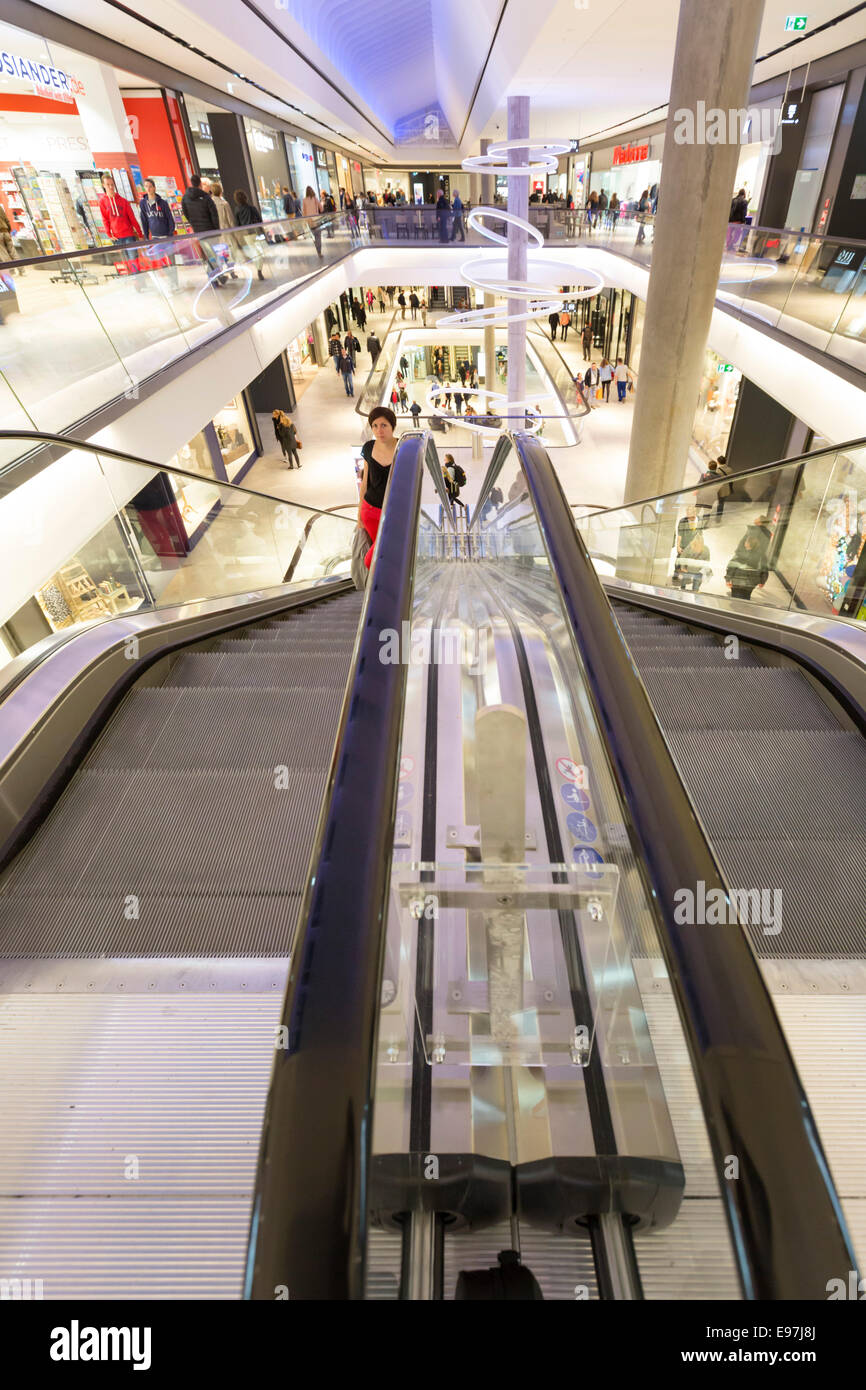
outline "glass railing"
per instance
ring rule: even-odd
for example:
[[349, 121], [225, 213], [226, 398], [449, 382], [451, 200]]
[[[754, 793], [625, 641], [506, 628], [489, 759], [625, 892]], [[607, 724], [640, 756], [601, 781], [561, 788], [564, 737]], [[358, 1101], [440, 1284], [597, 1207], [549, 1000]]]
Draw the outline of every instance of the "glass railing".
[[[139, 460], [108, 450], [57, 441], [53, 459], [37, 470], [37, 463], [0, 472], [0, 549], [5, 557], [0, 586], [0, 667], [56, 633], [72, 632], [87, 624], [126, 614], [283, 586], [302, 588], [333, 578], [348, 577], [354, 520], [177, 469]], [[40, 436], [22, 436], [16, 441], [19, 454], [50, 442]]]
[[[717, 298], [863, 370], [866, 370], [866, 240], [840, 239], [735, 223], [728, 225]], [[655, 217], [652, 212], [640, 213], [631, 205], [612, 213], [609, 209], [592, 215], [584, 208], [570, 210], [559, 204], [538, 204], [529, 206], [529, 219], [549, 245], [599, 246], [651, 265]], [[367, 207], [361, 220], [374, 245], [379, 241], [407, 245], [428, 241], [452, 243], [453, 214], [439, 221], [434, 207]], [[462, 218], [468, 244], [489, 246], [488, 239], [467, 226], [468, 207]], [[508, 225], [488, 220], [489, 229], [506, 235]]]
[[[0, 339], [3, 349], [0, 377], [0, 429], [63, 432], [108, 401], [125, 395], [134, 400], [143, 381], [309, 276], [334, 263], [364, 242], [353, 219], [340, 214], [309, 220], [288, 219], [204, 234], [7, 263], [0, 265]], [[0, 462], [10, 458], [8, 439]]]
[[600, 575], [658, 587], [689, 596], [699, 593], [725, 599], [740, 599], [765, 608], [790, 609], [866, 622], [866, 440], [857, 441], [796, 458], [620, 508], [576, 516], [576, 522]]

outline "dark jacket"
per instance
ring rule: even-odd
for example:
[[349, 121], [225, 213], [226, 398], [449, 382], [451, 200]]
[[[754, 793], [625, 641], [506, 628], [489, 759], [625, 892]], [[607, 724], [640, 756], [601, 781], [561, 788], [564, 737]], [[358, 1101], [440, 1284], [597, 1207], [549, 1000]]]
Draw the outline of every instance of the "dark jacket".
[[771, 535], [764, 527], [749, 526], [739, 543], [727, 567], [725, 579], [730, 583], [736, 583], [742, 586], [753, 586], [765, 584], [769, 575], [768, 552]]
[[338, 336], [332, 336], [329, 340], [328, 347], [330, 357], [339, 357], [342, 346], [342, 342]]
[[367, 349], [374, 361], [378, 356], [381, 351], [381, 344], [377, 336], [373, 332], [367, 337], [366, 345]]
[[147, 195], [140, 201], [139, 208], [144, 234], [147, 239], [165, 238], [174, 235], [175, 231], [174, 219], [170, 208], [166, 200], [157, 194], [154, 204], [151, 204]]
[[246, 226], [256, 224], [262, 222], [262, 214], [255, 204], [249, 203], [242, 205], [235, 203], [235, 213], [237, 225], [242, 226]]
[[200, 188], [190, 186], [184, 193], [181, 204], [184, 217], [191, 226], [194, 232], [202, 233], [219, 229], [219, 219], [216, 205], [210, 195]]
[[339, 369], [342, 374], [347, 375], [354, 373], [354, 363], [352, 357], [347, 353], [345, 357], [341, 357], [340, 362]]
[[734, 223], [744, 223], [748, 212], [748, 203], [746, 198], [742, 197], [735, 197], [732, 202], [729, 215], [729, 222]]

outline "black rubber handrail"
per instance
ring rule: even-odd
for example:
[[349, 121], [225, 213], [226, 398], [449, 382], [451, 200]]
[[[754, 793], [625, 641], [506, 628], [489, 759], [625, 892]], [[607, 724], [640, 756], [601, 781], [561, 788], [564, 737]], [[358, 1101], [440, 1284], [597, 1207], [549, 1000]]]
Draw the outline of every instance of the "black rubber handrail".
[[275, 1298], [345, 1300], [363, 1299], [377, 1033], [407, 665], [382, 663], [380, 633], [410, 620], [426, 435], [417, 433], [400, 442], [391, 470], [371, 574], [306, 890], [302, 903], [282, 1019], [287, 1046], [277, 1048], [265, 1115], [253, 1201], [244, 1297], [271, 1301]]
[[585, 546], [577, 532], [561, 484], [545, 451], [525, 434], [512, 438], [522, 464], [549, 560], [587, 679], [588, 689], [639, 844], [655, 902], [659, 938], [687, 1040], [732, 1238], [732, 1250], [746, 1299], [826, 1299], [829, 1278], [846, 1278], [857, 1262], [811, 1110], [751, 945], [740, 926], [682, 925], [675, 920], [676, 894], [703, 882], [707, 891], [729, 892], [690, 801]]

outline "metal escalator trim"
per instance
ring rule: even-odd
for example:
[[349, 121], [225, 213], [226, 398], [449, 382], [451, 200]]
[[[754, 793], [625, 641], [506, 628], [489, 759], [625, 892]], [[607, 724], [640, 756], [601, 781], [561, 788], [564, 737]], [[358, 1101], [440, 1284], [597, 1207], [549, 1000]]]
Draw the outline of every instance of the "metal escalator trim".
[[287, 1046], [276, 1051], [254, 1190], [244, 1296], [272, 1301], [276, 1286], [285, 1286], [293, 1298], [363, 1299], [364, 1290], [377, 1030], [407, 668], [381, 661], [381, 634], [411, 619], [417, 533], [424, 463], [429, 436], [412, 434], [400, 443], [391, 471], [340, 727], [303, 902], [283, 1013]]
[[[502, 434], [497, 441], [475, 505], [475, 509], [469, 531], [480, 530], [480, 520], [482, 516], [485, 504], [510, 451], [511, 447], [510, 439], [507, 434]], [[507, 508], [508, 504], [500, 510], [503, 514]]]
[[[680, 1010], [710, 1136], [744, 1294], [748, 1299], [825, 1298], [827, 1280], [858, 1266], [810, 1107], [756, 959], [743, 932], [684, 925], [675, 920], [676, 894], [700, 882], [728, 898], [728, 890], [682, 782], [545, 449], [519, 433], [513, 437], [568, 622], [588, 680], [588, 689], [639, 842], [656, 901], [659, 937]], [[725, 1176], [730, 1155], [739, 1158], [739, 1179]]]

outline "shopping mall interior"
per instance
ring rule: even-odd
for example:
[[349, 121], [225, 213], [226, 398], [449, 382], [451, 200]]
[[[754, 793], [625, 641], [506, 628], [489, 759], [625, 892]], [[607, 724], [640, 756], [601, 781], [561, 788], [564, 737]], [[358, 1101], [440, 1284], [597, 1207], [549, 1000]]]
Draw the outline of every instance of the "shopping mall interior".
[[[743, 1302], [866, 1298], [866, 832], [861, 821], [866, 790], [866, 5], [817, 0], [803, 16], [775, 0], [624, 0], [605, 15], [580, 0], [492, 0], [469, 11], [455, 0], [277, 0], [173, 0], [5, 0], [0, 21], [0, 1194], [0, 1297], [65, 1304], [80, 1319], [94, 1300], [142, 1303], [144, 1322], [188, 1301], [565, 1301], [655, 1309], [666, 1328], [747, 1327]], [[810, 1359], [774, 1326], [766, 1355]]]

